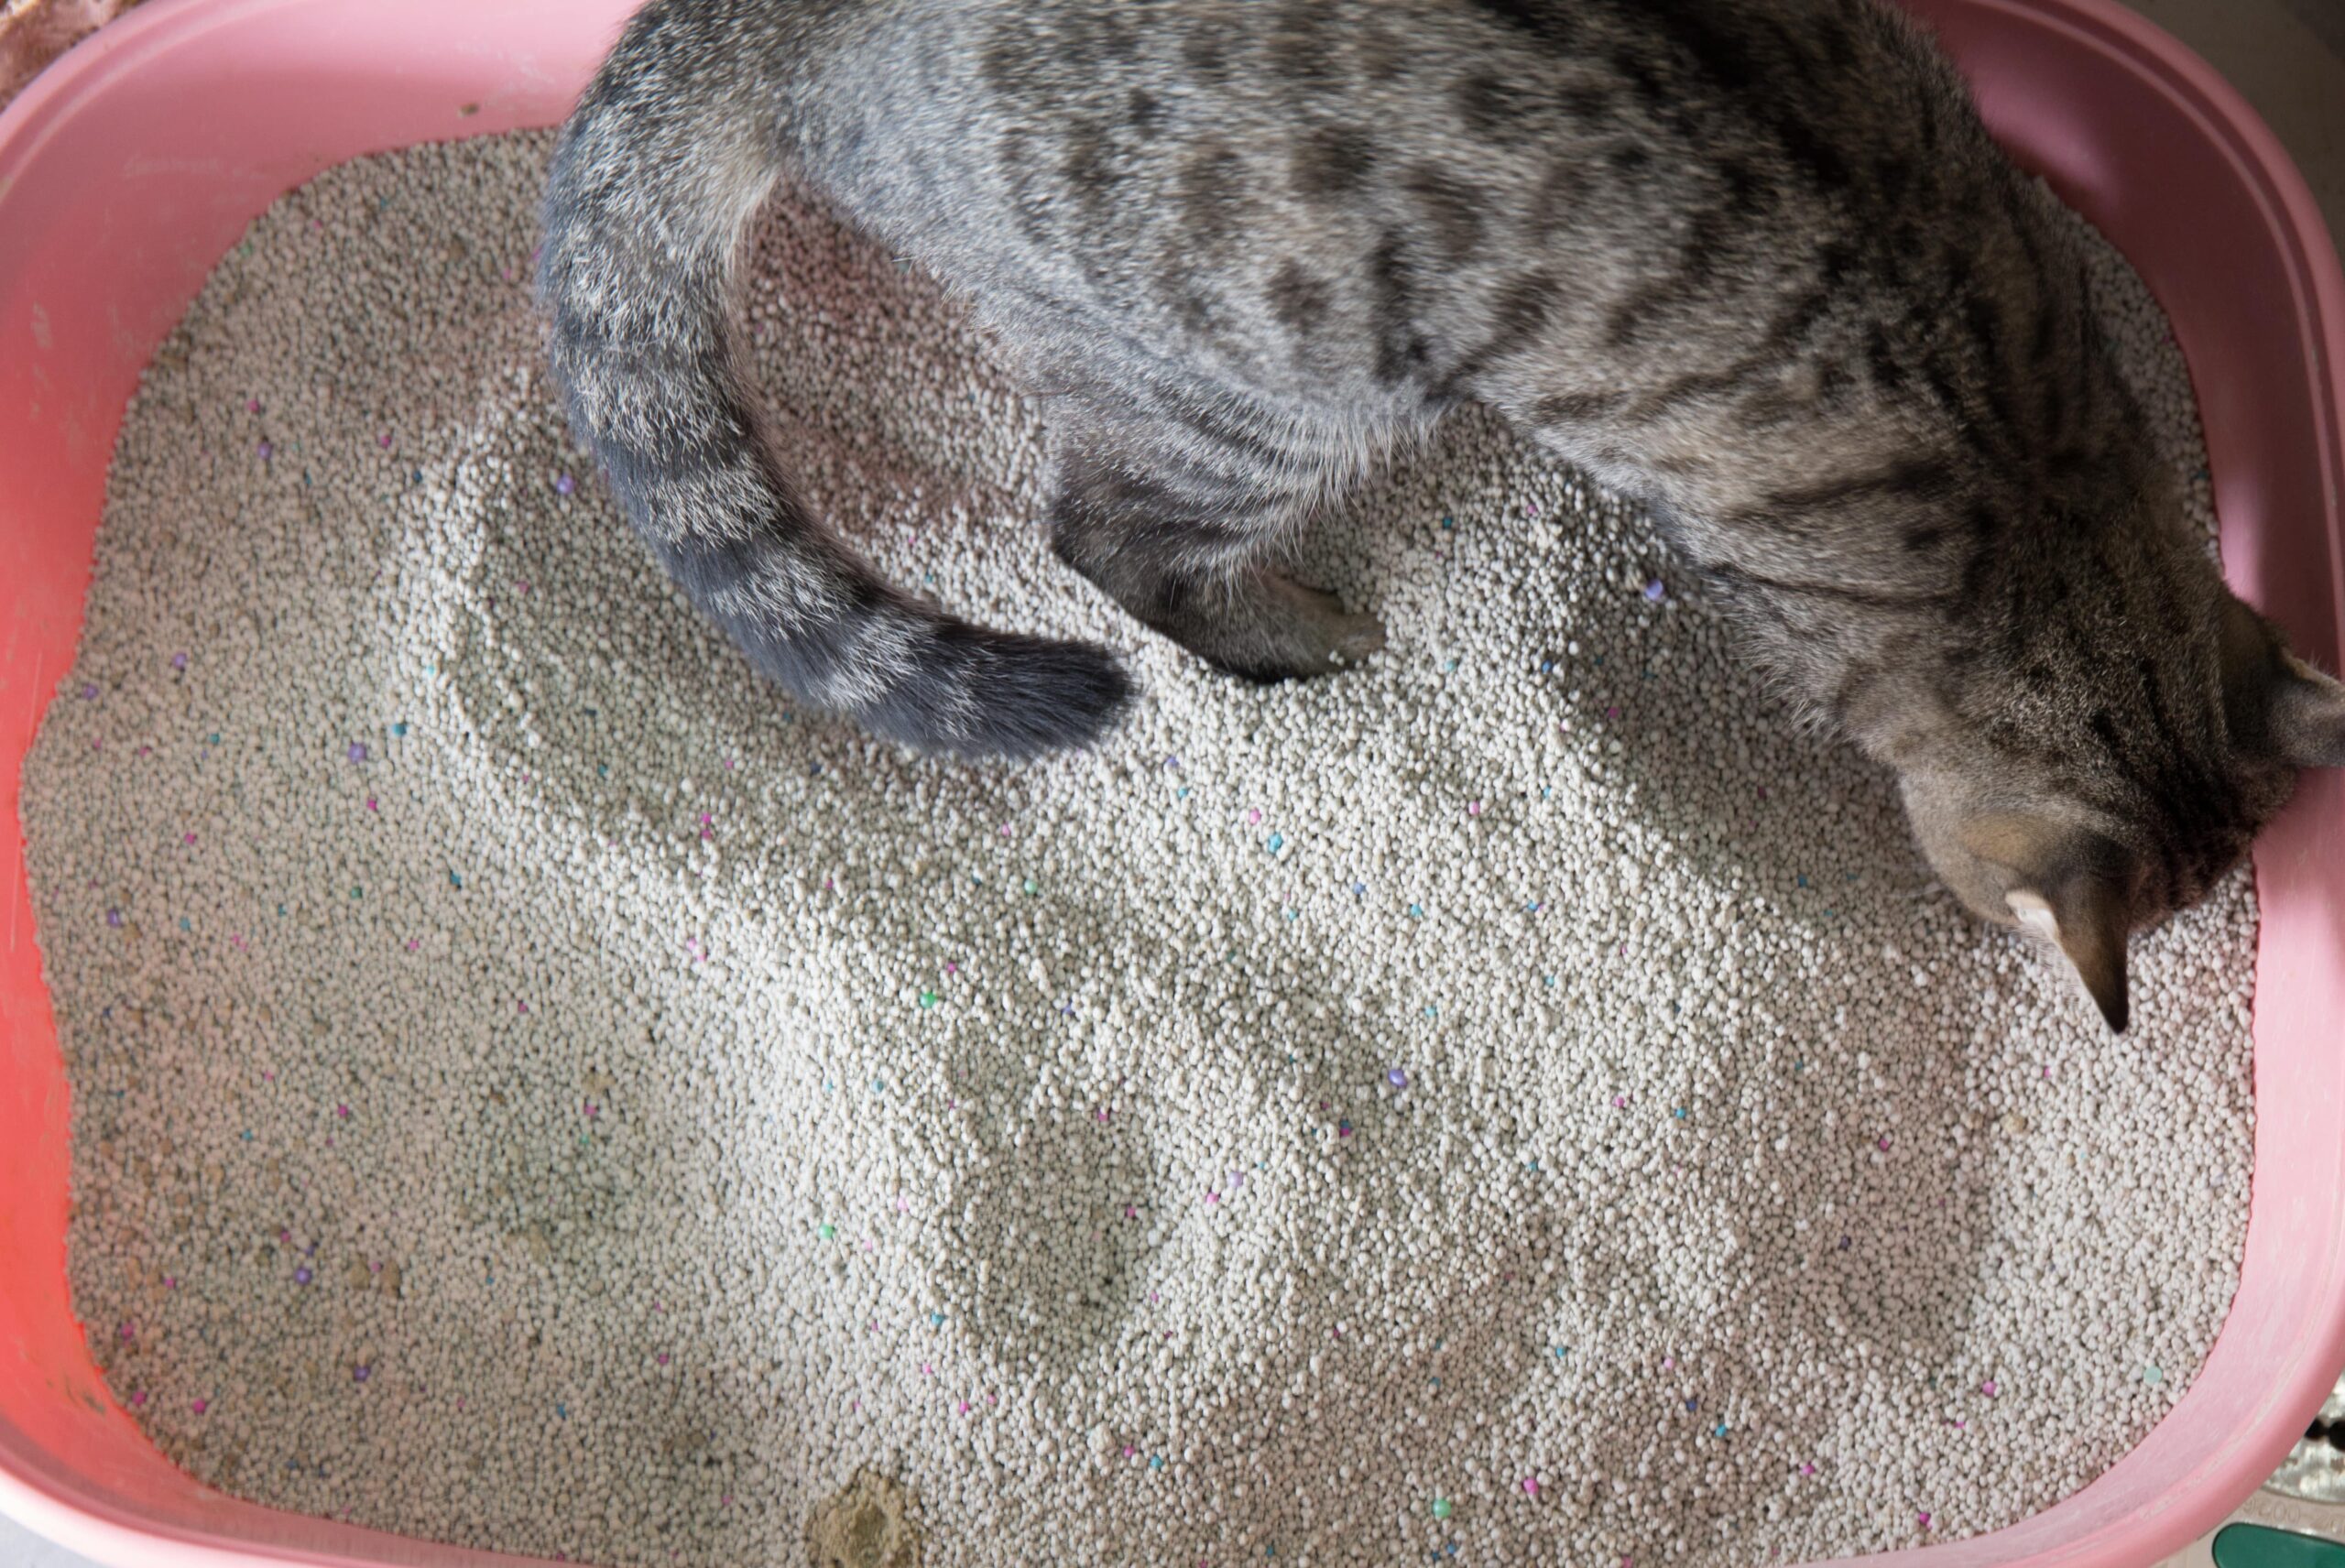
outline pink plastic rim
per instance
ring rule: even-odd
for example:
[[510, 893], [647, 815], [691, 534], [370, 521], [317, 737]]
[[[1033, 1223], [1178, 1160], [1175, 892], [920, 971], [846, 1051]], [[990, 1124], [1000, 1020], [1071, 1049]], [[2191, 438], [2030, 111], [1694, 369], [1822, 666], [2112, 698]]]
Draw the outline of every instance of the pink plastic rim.
[[[245, 1504], [203, 1488], [161, 1460], [98, 1380], [65, 1292], [68, 1096], [37, 957], [16, 813], [21, 763], [43, 705], [73, 654], [107, 461], [124, 405], [150, 352], [252, 215], [321, 169], [365, 151], [557, 121], [631, 5], [613, 0], [154, 0], [74, 49], [0, 114], [0, 814], [11, 826], [0, 861], [0, 1508], [101, 1562], [131, 1568], [280, 1563], [485, 1568], [523, 1560], [419, 1541]], [[2001, 139], [2119, 243], [2165, 305], [2191, 366], [2206, 422], [2228, 570], [2236, 587], [2285, 624], [2298, 649], [2336, 668], [2345, 620], [2345, 283], [2310, 195], [2263, 125], [2197, 58], [2110, 0], [1908, 0], [1942, 32]], [[2314, 777], [2258, 847], [2257, 1169], [2242, 1287], [2213, 1354], [2180, 1406], [2112, 1471], [2063, 1503], [2004, 1531], [1881, 1559], [2136, 1568], [2201, 1535], [2270, 1474], [2345, 1360], [2345, 777]]]

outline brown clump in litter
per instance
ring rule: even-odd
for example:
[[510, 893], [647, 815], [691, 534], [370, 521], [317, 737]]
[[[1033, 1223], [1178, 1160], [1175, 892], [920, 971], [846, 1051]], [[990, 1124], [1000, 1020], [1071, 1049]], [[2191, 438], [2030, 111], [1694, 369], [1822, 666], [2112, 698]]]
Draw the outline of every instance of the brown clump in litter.
[[913, 1519], [912, 1495], [897, 1481], [864, 1470], [809, 1516], [807, 1530], [809, 1568], [918, 1568], [922, 1559], [922, 1535]]

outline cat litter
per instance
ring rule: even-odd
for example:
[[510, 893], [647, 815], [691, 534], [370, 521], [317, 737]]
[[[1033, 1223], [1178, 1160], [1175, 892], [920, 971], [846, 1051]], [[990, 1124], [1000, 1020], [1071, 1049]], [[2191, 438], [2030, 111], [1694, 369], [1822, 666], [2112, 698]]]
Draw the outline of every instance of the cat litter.
[[[910, 759], [765, 686], [659, 576], [563, 434], [525, 286], [547, 138], [530, 134], [358, 161], [280, 201], [223, 264], [151, 368], [121, 434], [82, 645], [29, 761], [24, 811], [48, 969], [75, 1097], [71, 1285], [110, 1388], [173, 1461], [238, 1496], [430, 1539], [620, 1564], [808, 1562], [867, 1525], [891, 1562], [1735, 1563], [1846, 1554], [1970, 1535], [2035, 1513], [2107, 1468], [2186, 1394], [2236, 1286], [2251, 1149], [2247, 999], [2256, 915], [2245, 876], [2134, 948], [2135, 1029], [2111, 1038], [2060, 965], [1971, 920], [1928, 881], [1881, 775], [1789, 727], [1642, 516], [1469, 415], [1318, 526], [1301, 572], [1384, 617], [1390, 648], [1336, 680], [1262, 691], [1223, 680], [1134, 626], [1052, 559], [1042, 533], [1042, 431], [992, 352], [926, 280], [788, 200], [761, 226], [747, 302], [749, 340], [808, 495], [895, 580], [988, 624], [1125, 648], [1146, 696], [1103, 747], [1018, 770]], [[2096, 288], [2204, 526], [2208, 493], [2183, 367], [2146, 293], [2104, 252]]]

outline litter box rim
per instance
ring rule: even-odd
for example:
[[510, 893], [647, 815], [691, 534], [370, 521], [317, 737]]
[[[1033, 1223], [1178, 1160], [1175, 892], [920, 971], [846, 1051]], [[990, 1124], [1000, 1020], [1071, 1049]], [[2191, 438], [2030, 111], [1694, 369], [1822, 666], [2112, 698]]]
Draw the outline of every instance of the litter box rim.
[[[23, 750], [61, 660], [21, 669], [18, 645], [73, 647], [107, 458], [137, 371], [251, 216], [322, 168], [369, 151], [555, 122], [632, 5], [627, 0], [150, 0], [74, 46], [0, 112], [0, 809], [14, 830]], [[1942, 32], [1999, 136], [2121, 244], [2173, 314], [2206, 418], [2228, 572], [2312, 654], [2336, 665], [2345, 647], [2345, 278], [2311, 193], [2268, 130], [2232, 89], [2179, 43], [2111, 0], [1905, 0]], [[2266, 920], [2256, 966], [2257, 1167], [2241, 1288], [2208, 1362], [2177, 1408], [2110, 1472], [2046, 1511], [1993, 1534], [1857, 1561], [2138, 1568], [2202, 1534], [2264, 1479], [2318, 1406], [2345, 1353], [2345, 1065], [2335, 1062], [2345, 991], [2345, 778], [2312, 779], [2255, 851]], [[540, 1560], [449, 1547], [245, 1503], [202, 1487], [162, 1460], [98, 1377], [63, 1286], [67, 1092], [35, 949], [19, 833], [10, 832], [0, 888], [0, 1510], [95, 1560], [125, 1568], [212, 1568], [287, 1562], [329, 1568], [518, 1568]], [[2245, 354], [2181, 301], [2208, 296], [2207, 262], [2136, 256], [2126, 236], [2167, 193], [2118, 179], [2141, 156], [2059, 72], [2078, 70], [2132, 105], [2135, 136], [2166, 136], [2165, 154], [2221, 186], [2245, 224], [2230, 241], [2253, 274], [2273, 367], [2304, 417], [2279, 433], [2230, 367]], [[262, 123], [284, 133], [262, 150], [230, 148]], [[2263, 444], [2296, 442], [2266, 463]]]

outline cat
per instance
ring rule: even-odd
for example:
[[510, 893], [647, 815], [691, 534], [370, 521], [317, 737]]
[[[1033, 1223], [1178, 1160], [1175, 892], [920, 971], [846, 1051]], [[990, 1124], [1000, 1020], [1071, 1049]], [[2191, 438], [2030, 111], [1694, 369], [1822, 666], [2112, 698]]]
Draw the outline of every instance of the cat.
[[570, 417], [659, 561], [765, 672], [804, 699], [926, 751], [1019, 758], [1095, 740], [1117, 722], [1132, 687], [1108, 651], [976, 627], [887, 584], [806, 511], [742, 374], [730, 327], [733, 276], [745, 224], [785, 171], [962, 294], [1048, 395], [1059, 463], [1049, 520], [1057, 554], [1143, 623], [1234, 674], [1266, 682], [1339, 670], [1380, 647], [1380, 626], [1275, 569], [1281, 542], [1390, 447], [1468, 399], [1491, 406], [1548, 451], [1650, 505], [1676, 550], [1708, 575], [1797, 710], [1894, 770], [1920, 848], [1943, 883], [1975, 913], [2065, 951], [2111, 1029], [2125, 1028], [2127, 937], [2201, 898], [2291, 793], [2298, 767], [2345, 765], [2345, 688], [2289, 654], [2276, 628], [2230, 593], [2187, 523], [2096, 320], [2077, 233], [1991, 143], [1955, 72], [1916, 23], [1875, 0], [653, 0], [630, 23], [559, 137], [537, 284]]

